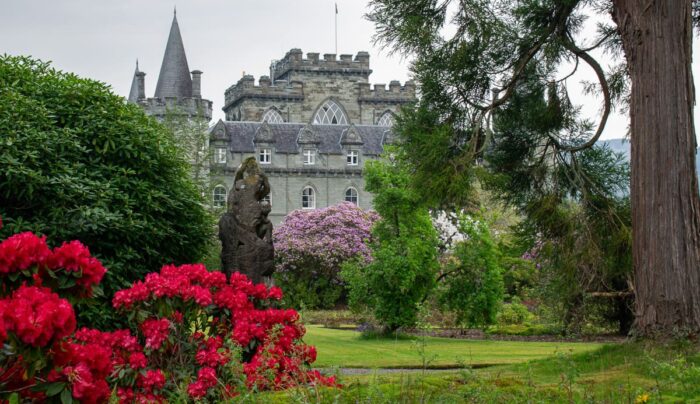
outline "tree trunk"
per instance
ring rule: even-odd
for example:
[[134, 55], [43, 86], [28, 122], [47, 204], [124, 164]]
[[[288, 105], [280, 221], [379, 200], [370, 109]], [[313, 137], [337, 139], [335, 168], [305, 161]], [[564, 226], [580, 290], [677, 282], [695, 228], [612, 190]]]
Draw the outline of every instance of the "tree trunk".
[[691, 64], [692, 29], [690, 0], [614, 0], [613, 17], [622, 36], [623, 45], [631, 77], [631, 130], [633, 255], [636, 300], [635, 327], [637, 333], [644, 336], [669, 335], [678, 332], [698, 332], [700, 328], [700, 202], [695, 164], [696, 143], [693, 120], [694, 91]]

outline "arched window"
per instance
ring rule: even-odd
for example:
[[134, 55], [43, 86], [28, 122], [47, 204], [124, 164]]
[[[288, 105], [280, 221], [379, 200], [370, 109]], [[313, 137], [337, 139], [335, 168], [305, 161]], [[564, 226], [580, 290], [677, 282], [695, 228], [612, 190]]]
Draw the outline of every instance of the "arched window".
[[214, 207], [219, 208], [221, 208], [225, 206], [227, 193], [225, 187], [221, 185], [217, 185], [213, 190], [213, 203]]
[[356, 205], [358, 205], [358, 193], [356, 189], [352, 187], [351, 187], [346, 190], [345, 195], [345, 201], [350, 202]]
[[314, 120], [314, 124], [340, 124], [344, 125], [347, 124], [347, 119], [343, 111], [339, 105], [331, 99], [325, 101], [317, 111]]
[[284, 119], [280, 113], [274, 108], [269, 108], [264, 114], [262, 118], [262, 122], [267, 122], [271, 124], [284, 123]]
[[380, 126], [390, 127], [394, 125], [395, 120], [394, 116], [390, 111], [386, 111], [385, 113], [381, 115], [377, 122], [377, 125]]
[[308, 186], [303, 189], [302, 194], [302, 209], [315, 209], [316, 205], [315, 192], [311, 186]]

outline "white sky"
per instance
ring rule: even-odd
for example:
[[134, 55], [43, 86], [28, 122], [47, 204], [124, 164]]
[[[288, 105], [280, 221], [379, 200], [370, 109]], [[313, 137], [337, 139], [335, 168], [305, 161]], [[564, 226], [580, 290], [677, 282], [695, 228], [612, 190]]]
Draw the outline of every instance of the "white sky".
[[[214, 101], [214, 119], [224, 118], [222, 110], [224, 91], [238, 80], [244, 71], [257, 77], [269, 74], [269, 65], [272, 59], [280, 59], [290, 48], [301, 48], [303, 52], [334, 53], [334, 3], [338, 3], [338, 53], [356, 53], [362, 50], [370, 52], [371, 83], [388, 83], [392, 80], [406, 81], [409, 77], [408, 62], [379, 49], [371, 43], [374, 26], [362, 17], [367, 11], [367, 0], [146, 0], [0, 0], [0, 53], [21, 54], [53, 62], [55, 67], [110, 84], [116, 93], [127, 96], [130, 88], [135, 62], [138, 57], [140, 70], [146, 72], [146, 96], [153, 96], [175, 5], [190, 69], [203, 70], [202, 87], [203, 97]], [[627, 123], [624, 117], [612, 116], [603, 138], [618, 138], [624, 135]], [[597, 113], [600, 101], [581, 97], [575, 87], [569, 92], [575, 103], [585, 103], [584, 112], [588, 115]], [[589, 71], [574, 78], [595, 78]], [[698, 53], [697, 40], [693, 52]], [[700, 73], [694, 68], [696, 79]]]

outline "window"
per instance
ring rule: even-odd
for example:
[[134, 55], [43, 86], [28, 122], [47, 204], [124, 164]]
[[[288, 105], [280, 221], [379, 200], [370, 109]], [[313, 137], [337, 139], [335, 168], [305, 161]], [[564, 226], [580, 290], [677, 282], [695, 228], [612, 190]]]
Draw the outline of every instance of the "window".
[[271, 124], [285, 123], [284, 122], [284, 120], [282, 116], [276, 109], [272, 108], [269, 108], [264, 114], [262, 118], [262, 122], [267, 122]]
[[271, 149], [267, 148], [264, 148], [260, 150], [259, 155], [259, 162], [262, 164], [271, 164]]
[[379, 126], [384, 126], [389, 127], [393, 126], [393, 125], [395, 121], [394, 116], [391, 112], [387, 111], [378, 119], [377, 124]]
[[331, 100], [326, 100], [323, 104], [318, 110], [314, 118], [314, 124], [347, 124], [347, 119], [344, 113], [340, 107], [337, 103]]
[[272, 195], [268, 194], [261, 199], [261, 203], [264, 202], [266, 202], [271, 205], [271, 196]]
[[225, 206], [226, 202], [226, 191], [225, 187], [221, 185], [218, 185], [214, 188], [213, 193], [213, 206], [217, 208], [222, 208]]
[[302, 208], [305, 209], [315, 209], [316, 204], [315, 201], [315, 192], [313, 188], [309, 186], [308, 186], [303, 189], [302, 194]]
[[226, 162], [226, 148], [221, 147], [217, 147], [216, 149], [215, 147], [215, 163], [220, 164], [225, 164]]
[[315, 151], [311, 149], [304, 149], [303, 154], [303, 164], [306, 165], [314, 165], [315, 163]]
[[356, 150], [349, 150], [347, 154], [347, 164], [353, 166], [354, 166], [358, 165], [359, 159], [359, 152]]
[[345, 195], [345, 201], [350, 202], [356, 205], [358, 204], [358, 193], [356, 189], [352, 187], [351, 187], [346, 190]]

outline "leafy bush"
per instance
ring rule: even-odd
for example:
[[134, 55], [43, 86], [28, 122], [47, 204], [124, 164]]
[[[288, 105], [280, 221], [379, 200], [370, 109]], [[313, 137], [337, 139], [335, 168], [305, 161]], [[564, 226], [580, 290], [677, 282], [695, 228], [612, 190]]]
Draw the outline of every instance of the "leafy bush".
[[373, 240], [370, 245], [372, 253], [372, 261], [366, 265], [356, 262], [349, 262], [343, 267], [342, 275], [349, 285], [349, 304], [355, 310], [369, 309], [377, 320], [389, 331], [394, 331], [403, 326], [413, 326], [416, 322], [420, 303], [426, 299], [435, 284], [435, 276], [438, 268], [437, 253], [438, 237], [427, 210], [423, 208], [417, 194], [407, 187], [409, 178], [405, 167], [388, 162], [374, 161], [365, 166], [366, 189], [375, 194], [374, 205], [381, 218], [372, 230]]
[[298, 210], [290, 213], [274, 232], [274, 238], [277, 264], [275, 277], [276, 283], [287, 291], [286, 302], [294, 307], [315, 308], [332, 308], [344, 301], [346, 296], [345, 285], [338, 275], [343, 262], [356, 259], [365, 264], [371, 259], [368, 244], [371, 238], [370, 229], [379, 216], [375, 213], [363, 210], [352, 203], [344, 202], [326, 208], [309, 211]]
[[519, 298], [515, 297], [509, 303], [502, 305], [500, 312], [497, 315], [497, 323], [500, 325], [520, 325], [530, 321], [534, 318], [534, 314], [531, 313], [525, 305], [521, 303]]
[[[245, 392], [293, 387], [305, 384], [335, 385], [334, 377], [324, 377], [308, 367], [316, 358], [316, 350], [300, 341], [305, 331], [295, 310], [278, 309], [276, 302], [282, 298], [282, 291], [276, 287], [268, 288], [262, 284], [255, 285], [243, 275], [235, 273], [228, 280], [222, 272], [210, 272], [202, 265], [164, 266], [160, 272], [147, 275], [145, 281], [135, 282], [131, 288], [116, 293], [113, 304], [128, 321], [131, 329], [108, 332], [83, 328], [74, 333], [76, 326], [75, 312], [67, 297], [73, 300], [90, 295], [105, 273], [105, 269], [81, 243], [75, 241], [50, 250], [44, 239], [28, 232], [11, 236], [0, 243], [0, 343], [4, 347], [0, 359], [0, 400], [13, 402], [39, 400], [71, 402], [74, 398], [84, 403], [106, 402], [115, 390], [120, 402], [151, 402], [182, 401], [181, 389], [185, 389], [189, 398], [217, 401]], [[54, 290], [43, 285], [53, 285]]]
[[455, 313], [457, 322], [463, 326], [485, 326], [495, 323], [497, 313], [503, 299], [504, 289], [502, 275], [503, 270], [500, 266], [500, 252], [492, 240], [488, 228], [485, 223], [465, 217], [461, 222], [461, 231], [466, 236], [464, 240], [456, 244], [454, 251], [447, 259], [440, 276], [440, 286], [438, 292], [438, 300], [444, 308]]
[[112, 93], [107, 85], [54, 70], [47, 64], [28, 57], [0, 56], [0, 134], [0, 213], [7, 221], [0, 237], [27, 230], [46, 235], [49, 245], [55, 245], [63, 240], [80, 239], [110, 270], [104, 282], [105, 296], [99, 305], [80, 306], [79, 316], [83, 323], [113, 328], [120, 320], [108, 311], [109, 298], [116, 291], [166, 263], [192, 262], [200, 258], [210, 237], [213, 222], [203, 207], [201, 196], [189, 175], [189, 164], [183, 160], [170, 132], [136, 106], [126, 104], [123, 98]]

